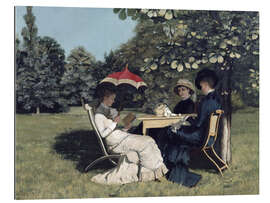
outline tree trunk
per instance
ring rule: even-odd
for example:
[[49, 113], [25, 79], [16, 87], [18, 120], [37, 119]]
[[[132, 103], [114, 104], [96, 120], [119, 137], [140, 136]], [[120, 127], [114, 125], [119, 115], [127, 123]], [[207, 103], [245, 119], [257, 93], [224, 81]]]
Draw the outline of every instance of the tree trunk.
[[36, 114], [40, 114], [40, 108], [39, 105], [36, 109]]
[[220, 141], [220, 155], [223, 160], [227, 163], [231, 163], [231, 129], [231, 124], [229, 120], [226, 116], [224, 116], [221, 123], [222, 127], [221, 136], [222, 134]]
[[221, 158], [227, 163], [231, 163], [232, 158], [231, 149], [231, 116], [232, 112], [231, 101], [231, 82], [232, 68], [232, 64], [230, 64], [231, 66], [226, 70], [221, 72], [221, 76], [222, 78], [220, 82], [220, 86], [219, 90], [221, 95], [222, 101], [221, 100], [223, 111], [224, 109], [224, 114], [221, 121], [221, 129], [219, 134], [220, 134], [218, 141], [217, 151], [218, 151]]

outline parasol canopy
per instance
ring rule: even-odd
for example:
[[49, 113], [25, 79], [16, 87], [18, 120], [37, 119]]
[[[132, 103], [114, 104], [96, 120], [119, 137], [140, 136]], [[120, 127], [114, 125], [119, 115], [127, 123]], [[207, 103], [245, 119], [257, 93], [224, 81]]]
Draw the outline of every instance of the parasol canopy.
[[[101, 80], [96, 89], [96, 94], [95, 92], [96, 97], [100, 98], [100, 94], [102, 95], [103, 90], [106, 89], [112, 89], [116, 90], [117, 94], [117, 96], [113, 105], [113, 107], [118, 109], [118, 111], [120, 111], [125, 107], [127, 107], [142, 106], [144, 101], [144, 91], [147, 87], [146, 83], [137, 75], [133, 73], [128, 70], [128, 63], [122, 72], [116, 72], [109, 74], [105, 79]], [[136, 99], [136, 95], [141, 95], [141, 99], [137, 100], [139, 99], [134, 100], [135, 97]]]
[[133, 73], [131, 73], [128, 69], [128, 63], [122, 72], [117, 72], [110, 74], [100, 82], [100, 84], [103, 83], [108, 83], [106, 82], [112, 83], [116, 86], [123, 84], [128, 84], [138, 89], [141, 87], [147, 87], [146, 83], [137, 75]]

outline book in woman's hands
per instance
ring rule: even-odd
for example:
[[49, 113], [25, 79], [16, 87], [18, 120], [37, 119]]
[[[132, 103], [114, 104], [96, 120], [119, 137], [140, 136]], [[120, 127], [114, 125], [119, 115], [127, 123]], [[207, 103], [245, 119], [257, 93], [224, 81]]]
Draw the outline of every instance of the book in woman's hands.
[[124, 125], [125, 126], [129, 125], [131, 123], [135, 120], [136, 116], [132, 113], [128, 113], [122, 120]]

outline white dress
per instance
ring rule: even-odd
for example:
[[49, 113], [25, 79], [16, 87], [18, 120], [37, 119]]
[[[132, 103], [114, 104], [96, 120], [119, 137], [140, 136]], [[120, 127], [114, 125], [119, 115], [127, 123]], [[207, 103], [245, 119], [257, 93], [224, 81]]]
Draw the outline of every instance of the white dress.
[[148, 181], [156, 179], [161, 177], [166, 174], [168, 170], [164, 164], [160, 151], [157, 146], [155, 142], [151, 137], [139, 135], [131, 134], [123, 130], [117, 129], [117, 123], [112, 120], [107, 118], [101, 113], [97, 113], [95, 116], [95, 120], [97, 127], [105, 141], [109, 151], [112, 153], [119, 153], [126, 154], [119, 161], [117, 166], [101, 174], [96, 175], [90, 179], [94, 182], [105, 184], [122, 184], [139, 181]]

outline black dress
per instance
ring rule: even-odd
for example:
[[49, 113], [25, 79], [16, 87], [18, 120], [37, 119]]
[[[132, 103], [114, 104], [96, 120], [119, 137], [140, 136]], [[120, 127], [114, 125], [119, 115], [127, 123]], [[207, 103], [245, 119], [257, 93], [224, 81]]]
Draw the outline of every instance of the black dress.
[[[197, 174], [193, 173], [188, 170], [188, 166], [190, 158], [190, 150], [195, 147], [201, 146], [203, 140], [208, 126], [208, 119], [211, 113], [216, 110], [221, 108], [220, 101], [216, 93], [212, 92], [205, 96], [202, 100], [199, 105], [198, 111], [198, 115], [196, 119], [189, 118], [188, 120], [191, 124], [191, 126], [183, 126], [174, 134], [169, 127], [163, 129], [159, 134], [158, 138], [157, 143], [161, 151], [165, 164], [169, 170], [167, 174], [167, 180], [183, 185], [187, 187], [193, 187], [198, 183], [201, 178], [201, 176]], [[184, 108], [182, 112], [186, 113], [184, 105], [183, 108]]]
[[178, 114], [185, 114], [194, 113], [195, 111], [195, 104], [189, 97], [188, 99], [180, 101], [175, 107], [173, 111], [173, 113]]

